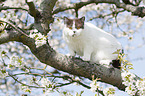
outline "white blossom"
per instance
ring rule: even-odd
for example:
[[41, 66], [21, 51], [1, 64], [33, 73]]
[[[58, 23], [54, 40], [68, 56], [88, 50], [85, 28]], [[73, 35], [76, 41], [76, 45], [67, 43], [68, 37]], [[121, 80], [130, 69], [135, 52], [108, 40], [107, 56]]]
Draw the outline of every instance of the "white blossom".
[[[125, 91], [130, 95], [135, 95], [137, 91], [136, 84], [135, 86], [136, 82], [135, 80], [134, 80], [136, 76], [132, 73], [128, 72], [124, 71], [126, 72], [122, 72], [121, 74], [123, 82], [124, 85], [128, 87], [125, 88]], [[140, 84], [139, 80], [137, 84], [140, 85]]]
[[37, 40], [35, 41], [36, 47], [42, 46], [42, 45], [46, 44], [46, 40], [44, 39], [40, 40]]
[[105, 95], [106, 96], [115, 96], [115, 87], [107, 87], [109, 88], [105, 88], [103, 91], [103, 92]]
[[125, 88], [125, 91], [130, 95], [135, 95], [136, 91], [137, 93], [137, 88], [136, 90], [135, 85], [132, 84], [128, 86]]
[[21, 85], [21, 90], [23, 90], [25, 92], [31, 92], [31, 91], [28, 86], [25, 86]]
[[49, 93], [53, 91], [54, 86], [55, 85], [51, 83], [48, 79], [49, 78], [45, 78], [43, 77], [40, 82], [41, 82], [42, 87], [45, 87], [44, 91], [45, 89], [45, 93]]
[[145, 0], [143, 0], [143, 4], [145, 5]]
[[141, 80], [137, 80], [136, 85], [139, 91], [138, 94], [139, 92], [140, 96], [145, 96], [145, 79]]
[[71, 0], [58, 0], [58, 5], [56, 6], [62, 6], [60, 5], [67, 6], [69, 7], [71, 4], [70, 5]]
[[24, 59], [22, 58], [17, 57], [19, 56], [11, 56], [10, 59], [10, 64], [8, 65], [10, 69], [11, 65], [17, 67], [22, 68], [25, 64]]
[[41, 80], [41, 83], [43, 87], [48, 87], [48, 86], [51, 82], [47, 79], [49, 78], [44, 78], [44, 76]]
[[[5, 28], [6, 24], [7, 23], [3, 23], [1, 24], [0, 25], [0, 30], [3, 30]], [[0, 18], [1, 21], [6, 21], [6, 19], [2, 18]]]
[[101, 89], [100, 86], [100, 82], [97, 82], [97, 80], [93, 80], [90, 84], [91, 89], [89, 89], [93, 92], [96, 92], [97, 89]]
[[134, 83], [135, 82], [134, 77], [135, 79], [135, 75], [132, 73], [128, 72], [124, 71], [126, 72], [122, 72], [121, 74], [123, 82], [124, 85], [128, 86]]
[[33, 38], [37, 35], [35, 34], [33, 34], [31, 32], [29, 36], [32, 38]]
[[137, 90], [139, 92], [137, 93], [141, 96], [145, 96], [145, 79], [138, 80], [136, 81], [134, 80], [135, 76], [135, 75], [129, 72], [125, 72], [127, 71], [123, 72], [122, 71], [121, 77], [122, 75], [123, 84], [127, 86], [125, 89], [125, 90], [128, 94], [132, 96], [136, 94]]
[[23, 7], [21, 6], [26, 7], [27, 7], [24, 0], [7, 0], [3, 3], [7, 6], [12, 6]]
[[2, 78], [6, 78], [4, 77], [8, 76], [8, 72], [3, 72], [1, 69], [0, 74], [1, 79]]
[[[36, 48], [37, 47], [41, 46], [45, 44], [46, 44], [46, 37], [40, 33], [32, 33], [34, 34], [30, 33], [30, 37], [35, 39]], [[36, 31], [36, 30], [35, 29], [35, 31]]]

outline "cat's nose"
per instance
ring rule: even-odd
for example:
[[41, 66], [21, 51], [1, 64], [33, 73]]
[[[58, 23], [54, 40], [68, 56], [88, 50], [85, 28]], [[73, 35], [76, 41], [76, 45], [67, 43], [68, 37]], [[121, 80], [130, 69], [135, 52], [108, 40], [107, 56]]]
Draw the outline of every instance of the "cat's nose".
[[72, 31], [75, 33], [76, 33], [76, 31]]

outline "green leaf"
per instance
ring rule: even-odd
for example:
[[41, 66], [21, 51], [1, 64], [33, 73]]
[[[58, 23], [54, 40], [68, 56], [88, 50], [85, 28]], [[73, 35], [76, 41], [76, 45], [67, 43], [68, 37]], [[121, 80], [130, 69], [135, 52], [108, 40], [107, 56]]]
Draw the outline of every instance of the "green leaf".
[[6, 73], [6, 70], [1, 70], [2, 73]]
[[65, 90], [63, 93], [64, 95], [68, 93], [66, 92]]
[[31, 90], [30, 89], [26, 89], [25, 92], [27, 92], [31, 93]]
[[119, 49], [112, 54], [120, 54], [120, 50], [122, 49]]
[[129, 66], [128, 69], [135, 69], [131, 66]]
[[6, 52], [4, 51], [2, 51], [1, 54], [6, 54]]
[[81, 91], [81, 93], [79, 94], [81, 94], [85, 91]]
[[9, 63], [9, 68], [11, 68], [15, 66], [11, 64], [10, 65]]

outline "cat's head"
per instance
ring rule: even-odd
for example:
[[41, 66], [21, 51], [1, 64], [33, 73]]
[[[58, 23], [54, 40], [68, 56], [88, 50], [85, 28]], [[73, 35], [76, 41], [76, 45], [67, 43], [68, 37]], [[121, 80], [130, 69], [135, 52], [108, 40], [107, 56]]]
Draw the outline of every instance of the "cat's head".
[[67, 35], [68, 35], [72, 37], [74, 37], [79, 36], [84, 28], [84, 25], [85, 17], [78, 18], [76, 19], [72, 19], [65, 17], [64, 18], [65, 27], [67, 30]]

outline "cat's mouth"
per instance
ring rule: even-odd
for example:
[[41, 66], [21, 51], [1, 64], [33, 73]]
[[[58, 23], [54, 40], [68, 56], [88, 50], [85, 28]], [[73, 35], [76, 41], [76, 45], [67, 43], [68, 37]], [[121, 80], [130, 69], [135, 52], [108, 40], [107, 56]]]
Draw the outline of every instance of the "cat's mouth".
[[78, 35], [74, 34], [73, 33], [72, 37], [76, 37]]

